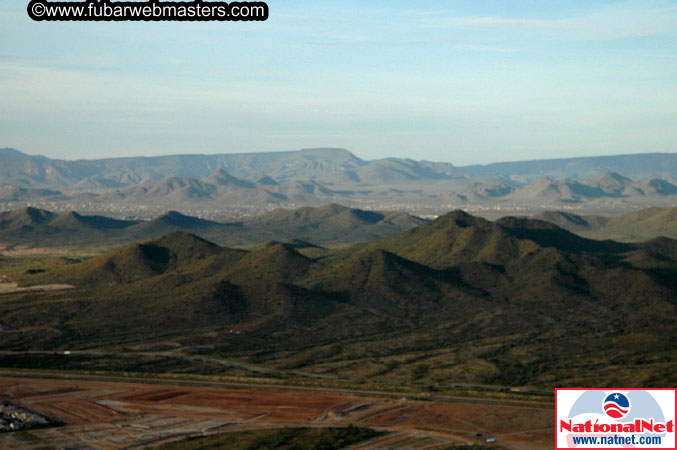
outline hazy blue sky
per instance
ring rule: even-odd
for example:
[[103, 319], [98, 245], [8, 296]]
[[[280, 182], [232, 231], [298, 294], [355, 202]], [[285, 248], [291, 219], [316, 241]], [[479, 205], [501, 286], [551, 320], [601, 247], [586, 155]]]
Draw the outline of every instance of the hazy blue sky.
[[677, 1], [394, 1], [269, 1], [270, 19], [266, 22], [242, 23], [62, 23], [32, 22], [25, 13], [28, 0], [0, 0], [0, 147], [11, 146], [27, 152], [71, 159], [156, 154], [270, 151], [327, 146], [347, 148], [365, 159], [393, 156], [446, 161], [461, 164], [524, 159], [659, 151], [677, 152]]

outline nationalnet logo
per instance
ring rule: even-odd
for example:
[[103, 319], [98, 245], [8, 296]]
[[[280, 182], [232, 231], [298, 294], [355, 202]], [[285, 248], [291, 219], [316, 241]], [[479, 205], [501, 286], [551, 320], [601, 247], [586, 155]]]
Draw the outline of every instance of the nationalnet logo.
[[581, 448], [612, 449], [640, 448], [645, 449], [676, 449], [675, 420], [677, 389], [595, 389], [556, 389], [556, 430], [557, 449]]

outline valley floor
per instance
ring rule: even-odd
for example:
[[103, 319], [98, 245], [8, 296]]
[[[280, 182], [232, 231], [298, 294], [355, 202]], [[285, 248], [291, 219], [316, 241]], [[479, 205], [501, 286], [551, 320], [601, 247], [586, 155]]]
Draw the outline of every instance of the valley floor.
[[354, 446], [359, 449], [390, 448], [434, 449], [463, 444], [478, 444], [490, 437], [497, 439], [492, 448], [517, 449], [542, 449], [554, 447], [554, 407], [548, 404], [517, 405], [513, 402], [505, 404], [495, 401], [455, 401], [398, 399], [326, 392], [305, 392], [278, 390], [239, 389], [142, 382], [42, 378], [7, 375], [0, 377], [0, 392], [14, 402], [63, 423], [63, 426], [0, 434], [0, 447], [9, 449], [68, 448], [116, 449], [127, 448], [147, 448], [191, 436], [256, 429], [288, 427], [339, 427], [351, 424], [387, 432], [387, 434]]

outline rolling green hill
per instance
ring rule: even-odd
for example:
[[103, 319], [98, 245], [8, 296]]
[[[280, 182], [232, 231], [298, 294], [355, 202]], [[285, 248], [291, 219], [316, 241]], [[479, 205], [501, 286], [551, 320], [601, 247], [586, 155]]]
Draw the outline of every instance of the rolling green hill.
[[549, 222], [582, 236], [597, 239], [614, 239], [629, 242], [636, 242], [661, 236], [677, 239], [677, 208], [658, 208], [654, 207], [620, 216], [613, 217], [593, 216], [582, 216], [564, 212], [554, 211], [543, 212], [534, 217]]
[[292, 210], [278, 209], [265, 214], [236, 221], [219, 222], [188, 216], [171, 210], [149, 221], [119, 220], [102, 216], [86, 216], [73, 212], [58, 214], [31, 207], [0, 213], [0, 243], [34, 246], [58, 247], [77, 246], [113, 246], [156, 237], [178, 230], [190, 232], [223, 245], [246, 246], [272, 240], [290, 240], [297, 239], [318, 244], [342, 244], [376, 239], [397, 234], [427, 221], [405, 213], [389, 212], [374, 212], [349, 208], [334, 204], [320, 207], [309, 207]]
[[[31, 264], [32, 272], [22, 271], [21, 265], [0, 262], [0, 271], [25, 286], [64, 282], [76, 287], [71, 290], [4, 294], [0, 303], [0, 318], [9, 331], [0, 332], [0, 345], [4, 350], [103, 349], [111, 351], [169, 341], [178, 343], [180, 355], [205, 354], [257, 365], [282, 374], [298, 370], [318, 376], [438, 385], [473, 383], [510, 386], [599, 385], [674, 386], [677, 361], [671, 344], [677, 337], [677, 242], [664, 238], [634, 245], [585, 239], [546, 222], [529, 219], [507, 218], [492, 222], [456, 211], [396, 236], [310, 256], [305, 245], [272, 243], [245, 251], [219, 247], [188, 233], [178, 232], [122, 248], [90, 260]], [[19, 364], [7, 356], [0, 364]]]

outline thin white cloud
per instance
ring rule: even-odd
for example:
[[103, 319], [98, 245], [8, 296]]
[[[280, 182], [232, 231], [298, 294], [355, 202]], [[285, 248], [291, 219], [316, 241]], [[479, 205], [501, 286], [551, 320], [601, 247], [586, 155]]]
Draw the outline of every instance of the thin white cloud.
[[499, 27], [548, 32], [589, 39], [619, 39], [624, 38], [650, 36], [677, 32], [677, 4], [670, 2], [639, 2], [633, 1], [614, 4], [587, 11], [565, 18], [542, 18], [520, 17], [486, 16], [458, 16], [454, 17], [438, 15], [427, 15], [422, 18], [428, 25], [460, 27]]

